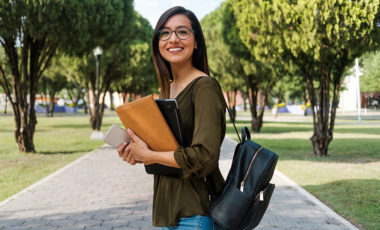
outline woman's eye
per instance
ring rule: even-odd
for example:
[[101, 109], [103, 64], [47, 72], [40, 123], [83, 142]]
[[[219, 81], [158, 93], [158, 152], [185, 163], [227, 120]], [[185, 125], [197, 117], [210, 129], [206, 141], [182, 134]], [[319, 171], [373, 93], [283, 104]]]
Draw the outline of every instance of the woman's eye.
[[179, 30], [176, 32], [182, 35], [187, 35], [188, 33], [188, 31], [186, 30]]
[[161, 34], [161, 36], [166, 36], [170, 34], [170, 32], [168, 31], [162, 31]]

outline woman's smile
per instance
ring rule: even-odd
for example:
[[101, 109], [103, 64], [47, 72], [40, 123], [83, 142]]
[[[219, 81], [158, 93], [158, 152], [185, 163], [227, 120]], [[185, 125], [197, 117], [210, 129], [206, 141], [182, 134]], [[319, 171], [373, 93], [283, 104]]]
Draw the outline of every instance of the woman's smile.
[[170, 47], [166, 50], [169, 52], [174, 54], [182, 52], [184, 49], [183, 47], [173, 46], [171, 47]]

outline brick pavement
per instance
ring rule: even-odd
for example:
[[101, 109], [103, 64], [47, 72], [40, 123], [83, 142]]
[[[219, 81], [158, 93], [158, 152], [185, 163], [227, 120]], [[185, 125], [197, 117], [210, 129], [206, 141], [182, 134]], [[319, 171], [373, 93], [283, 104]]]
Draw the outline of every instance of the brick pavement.
[[[151, 224], [152, 176], [146, 174], [142, 165], [132, 167], [121, 161], [115, 150], [108, 146], [103, 146], [28, 188], [10, 199], [0, 203], [0, 230], [13, 230], [34, 229], [38, 230], [51, 229], [68, 229], [72, 230], [79, 229], [154, 229]], [[280, 173], [276, 172], [273, 180], [276, 184], [276, 188], [267, 212], [260, 225], [257, 229], [304, 229], [335, 230], [356, 229], [321, 203]], [[227, 138], [223, 145], [220, 163], [223, 174], [227, 174], [230, 165], [235, 143]]]

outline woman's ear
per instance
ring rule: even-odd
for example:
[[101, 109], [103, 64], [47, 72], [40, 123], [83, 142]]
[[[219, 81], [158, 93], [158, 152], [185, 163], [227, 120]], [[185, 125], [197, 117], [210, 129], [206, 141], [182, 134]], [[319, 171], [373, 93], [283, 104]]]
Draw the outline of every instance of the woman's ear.
[[194, 49], [198, 49], [196, 40], [195, 43]]

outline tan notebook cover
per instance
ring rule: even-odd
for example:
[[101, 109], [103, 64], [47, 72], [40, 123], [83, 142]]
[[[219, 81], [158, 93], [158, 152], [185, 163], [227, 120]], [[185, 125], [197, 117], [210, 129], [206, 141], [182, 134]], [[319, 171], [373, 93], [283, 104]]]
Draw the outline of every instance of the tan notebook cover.
[[150, 95], [134, 101], [133, 101], [117, 107], [116, 111], [125, 128], [129, 128], [135, 132], [145, 143], [147, 143], [151, 150], [158, 151], [172, 151], [177, 149], [178, 144], [155, 101], [154, 100], [152, 95]]

